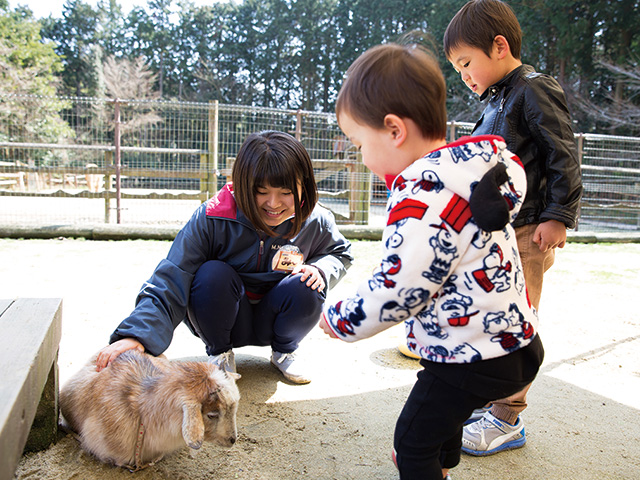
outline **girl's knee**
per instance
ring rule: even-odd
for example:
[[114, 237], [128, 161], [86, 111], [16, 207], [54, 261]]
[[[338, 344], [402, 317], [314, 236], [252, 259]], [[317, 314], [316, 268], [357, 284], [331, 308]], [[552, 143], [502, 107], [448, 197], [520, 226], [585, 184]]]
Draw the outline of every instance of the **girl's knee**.
[[325, 300], [324, 293], [318, 291], [308, 287], [304, 281], [301, 281], [301, 274], [296, 274], [285, 278], [279, 285], [281, 293], [290, 299], [294, 303], [309, 307], [316, 309], [321, 308]]
[[224, 262], [217, 260], [211, 260], [202, 264], [196, 272], [193, 281], [194, 285], [205, 285], [211, 288], [227, 288], [231, 287], [238, 289], [243, 285], [238, 274], [231, 266]]

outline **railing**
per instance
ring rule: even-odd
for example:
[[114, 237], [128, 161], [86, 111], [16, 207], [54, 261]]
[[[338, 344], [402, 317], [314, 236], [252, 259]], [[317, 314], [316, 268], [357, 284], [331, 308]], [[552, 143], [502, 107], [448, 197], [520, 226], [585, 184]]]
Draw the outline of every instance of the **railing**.
[[[20, 111], [23, 115], [0, 115], [0, 223], [68, 224], [109, 223], [183, 224], [199, 204], [214, 194], [228, 179], [232, 161], [246, 135], [255, 131], [270, 129], [287, 131], [302, 141], [312, 157], [322, 203], [333, 210], [339, 222], [378, 226], [383, 224], [387, 190], [382, 182], [369, 173], [340, 131], [334, 115], [312, 112], [279, 110], [228, 105], [169, 102], [144, 102], [81, 98], [63, 99], [0, 96], [0, 104], [4, 112]], [[640, 223], [640, 139], [578, 133], [577, 138], [585, 189], [579, 221], [580, 231], [620, 231], [637, 230]], [[33, 133], [33, 112], [56, 110], [58, 124], [65, 126], [52, 143]], [[470, 134], [474, 124], [449, 122], [448, 140]]]

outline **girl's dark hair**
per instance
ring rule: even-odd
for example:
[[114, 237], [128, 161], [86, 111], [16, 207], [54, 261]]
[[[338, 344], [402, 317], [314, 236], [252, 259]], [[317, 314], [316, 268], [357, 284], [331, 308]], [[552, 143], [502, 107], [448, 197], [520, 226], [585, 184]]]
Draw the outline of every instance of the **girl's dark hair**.
[[495, 37], [501, 35], [505, 37], [509, 45], [510, 51], [514, 58], [519, 59], [521, 54], [522, 34], [521, 28], [516, 16], [510, 6], [499, 0], [471, 0], [460, 9], [450, 22], [445, 32], [443, 40], [445, 55], [449, 58], [452, 50], [463, 44], [480, 49], [490, 57]]
[[417, 124], [425, 138], [434, 139], [441, 139], [446, 137], [446, 89], [445, 82], [435, 55], [422, 45], [390, 43], [373, 47], [363, 53], [348, 69], [336, 102], [336, 113], [339, 118], [342, 113], [346, 113], [358, 123], [377, 129], [383, 129], [386, 115], [394, 114], [402, 118], [409, 118]]
[[[265, 131], [248, 135], [242, 145], [232, 168], [232, 178], [236, 203], [240, 209], [255, 227], [271, 236], [278, 236], [261, 218], [255, 198], [258, 188], [268, 186], [291, 190], [294, 196], [295, 216], [290, 230], [284, 237], [290, 238], [298, 234], [303, 222], [308, 218], [318, 201], [318, 194], [312, 164], [308, 153], [302, 144], [289, 134], [276, 131]], [[298, 186], [301, 186], [301, 198], [298, 197]]]

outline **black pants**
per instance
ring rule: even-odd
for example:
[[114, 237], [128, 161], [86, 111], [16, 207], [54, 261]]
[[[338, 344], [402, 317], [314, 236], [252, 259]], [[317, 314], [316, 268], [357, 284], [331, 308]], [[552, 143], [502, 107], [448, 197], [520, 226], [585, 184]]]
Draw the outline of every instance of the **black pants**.
[[397, 421], [394, 437], [394, 448], [401, 480], [442, 480], [442, 468], [452, 468], [459, 463], [463, 424], [470, 416], [474, 409], [482, 407], [496, 398], [502, 398], [517, 392], [533, 381], [542, 362], [544, 353], [540, 339], [537, 335], [533, 342], [526, 347], [503, 357], [466, 364], [436, 364], [422, 360], [423, 370], [418, 373], [418, 378]]
[[284, 353], [290, 353], [296, 350], [300, 342], [318, 322], [324, 301], [324, 294], [310, 288], [300, 281], [300, 275], [291, 275], [286, 277], [266, 294], [258, 303], [252, 304], [246, 295], [244, 286], [239, 276], [234, 269], [224, 262], [215, 260], [204, 263], [196, 273], [191, 289], [188, 311], [188, 319], [195, 334], [205, 342], [207, 355], [216, 355], [235, 347], [250, 345], [263, 346], [271, 345], [274, 350]]

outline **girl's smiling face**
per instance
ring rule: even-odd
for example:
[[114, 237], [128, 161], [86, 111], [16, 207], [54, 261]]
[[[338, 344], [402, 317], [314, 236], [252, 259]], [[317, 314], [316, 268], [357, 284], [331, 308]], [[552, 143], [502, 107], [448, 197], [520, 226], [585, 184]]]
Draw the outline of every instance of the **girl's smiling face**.
[[[293, 192], [289, 189], [277, 187], [273, 187], [269, 185], [264, 185], [256, 187], [256, 203], [261, 217], [268, 227], [276, 227], [295, 214], [295, 200]], [[302, 187], [298, 183], [298, 198], [301, 198], [302, 192]]]

